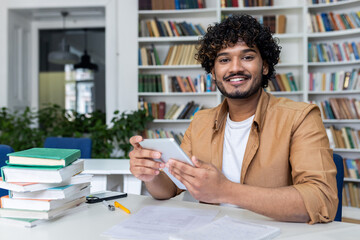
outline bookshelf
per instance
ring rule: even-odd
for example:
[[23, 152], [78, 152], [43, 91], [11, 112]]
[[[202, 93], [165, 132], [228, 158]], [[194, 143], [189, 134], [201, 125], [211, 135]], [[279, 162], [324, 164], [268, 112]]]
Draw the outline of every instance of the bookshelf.
[[[360, 28], [354, 28], [356, 29], [339, 30], [335, 31], [307, 33], [307, 39], [308, 43], [317, 44], [321, 43], [330, 44], [337, 44], [341, 45], [345, 42], [360, 42]], [[322, 72], [326, 73], [346, 71], [352, 71], [352, 69], [359, 69], [360, 59], [346, 59], [342, 61], [316, 62], [307, 62], [305, 68], [308, 73], [313, 72]], [[307, 13], [312, 14], [327, 13], [332, 12], [335, 14], [347, 13], [360, 10], [360, 2], [358, 1], [349, 0], [327, 4], [316, 4], [307, 6]], [[346, 90], [340, 89], [333, 91], [329, 90], [319, 91], [313, 91], [307, 90], [306, 98], [303, 100], [312, 101], [322, 101], [327, 100], [330, 98], [353, 98], [358, 100], [360, 99], [359, 88]], [[344, 127], [350, 127], [356, 130], [360, 129], [360, 119], [324, 119], [324, 123], [325, 127], [333, 126], [336, 128], [340, 129]], [[360, 149], [334, 148], [334, 152], [339, 154], [344, 158], [355, 159], [360, 157]], [[354, 219], [354, 212], [358, 217], [360, 214], [360, 209], [357, 207], [343, 206], [343, 217], [346, 219]], [[359, 190], [359, 179], [351, 178], [348, 177], [344, 179], [344, 184], [357, 185]], [[307, 85], [309, 90], [309, 83], [308, 79], [305, 79], [305, 85]], [[357, 192], [358, 196], [360, 193]]]
[[[342, 44], [346, 42], [355, 42], [360, 49], [360, 26], [353, 29], [340, 29], [336, 31], [313, 32], [311, 25], [311, 15], [324, 13], [345, 14], [360, 11], [360, 1], [354, 0], [345, 0], [337, 2], [311, 4], [312, 1], [294, 0], [273, 0], [273, 6], [245, 7], [242, 0], [238, 0], [239, 7], [222, 7], [222, 0], [205, 0], [205, 8], [199, 9], [173, 10], [138, 10], [139, 21], [152, 19], [156, 17], [160, 20], [179, 21], [191, 22], [195, 24], [200, 23], [205, 28], [210, 24], [220, 21], [226, 15], [245, 13], [258, 17], [273, 15], [286, 15], [285, 33], [273, 35], [279, 39], [282, 50], [279, 63], [276, 69], [278, 74], [293, 73], [298, 91], [286, 91], [272, 92], [275, 96], [291, 98], [296, 101], [319, 102], [334, 98], [353, 98], [360, 101], [360, 88], [349, 90], [319, 90], [311, 91], [308, 74], [318, 72], [327, 73], [345, 71], [360, 70], [360, 59], [353, 59], [341, 61], [317, 62], [308, 62], [308, 44]], [[165, 101], [167, 107], [175, 103], [182, 103], [192, 100], [201, 104], [205, 107], [213, 107], [219, 104], [222, 99], [221, 94], [217, 91], [209, 93], [138, 93], [138, 97], [154, 102]], [[138, 37], [137, 42], [139, 48], [153, 44], [158, 50], [160, 59], [164, 61], [169, 47], [175, 44], [195, 44], [199, 36], [184, 36], [182, 37]], [[171, 75], [196, 76], [204, 73], [200, 65], [179, 65], [173, 66], [158, 65], [154, 66], [138, 66], [138, 74], [162, 74]], [[164, 120], [156, 119], [149, 128], [172, 130], [176, 132], [184, 132], [191, 120]], [[350, 127], [356, 130], [360, 130], [360, 119], [324, 119], [325, 127], [333, 126], [337, 128]], [[360, 158], [360, 149], [334, 148], [334, 152], [345, 158]], [[358, 184], [358, 180], [346, 178], [344, 182], [354, 182]]]

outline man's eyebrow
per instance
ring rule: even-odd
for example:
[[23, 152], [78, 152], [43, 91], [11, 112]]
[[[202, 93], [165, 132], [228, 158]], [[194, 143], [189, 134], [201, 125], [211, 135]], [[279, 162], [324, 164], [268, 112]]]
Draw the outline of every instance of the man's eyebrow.
[[[251, 48], [246, 49], [240, 51], [242, 52], [240, 53], [245, 54], [249, 52], [252, 52], [257, 53], [255, 49]], [[229, 55], [229, 53], [227, 52], [221, 52], [223, 53], [219, 53], [218, 52], [217, 57]]]

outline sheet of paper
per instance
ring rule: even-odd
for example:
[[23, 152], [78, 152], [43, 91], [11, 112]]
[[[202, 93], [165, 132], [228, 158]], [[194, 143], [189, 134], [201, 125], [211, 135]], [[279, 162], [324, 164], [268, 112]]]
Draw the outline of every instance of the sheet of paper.
[[143, 208], [138, 212], [119, 224], [118, 224], [101, 234], [108, 237], [126, 239], [140, 239], [157, 240], [168, 239], [170, 234], [174, 234], [178, 232], [197, 228], [210, 223], [214, 219], [218, 212], [218, 210], [193, 209], [185, 208], [167, 207], [157, 206], [148, 206]]
[[280, 234], [280, 229], [272, 226], [256, 224], [242, 221], [232, 218], [228, 216], [225, 216], [207, 225], [194, 230], [180, 232], [176, 234], [172, 234], [169, 238], [171, 240], [216, 240], [220, 239], [233, 240], [246, 240], [250, 239], [255, 240], [268, 239], [272, 239]]

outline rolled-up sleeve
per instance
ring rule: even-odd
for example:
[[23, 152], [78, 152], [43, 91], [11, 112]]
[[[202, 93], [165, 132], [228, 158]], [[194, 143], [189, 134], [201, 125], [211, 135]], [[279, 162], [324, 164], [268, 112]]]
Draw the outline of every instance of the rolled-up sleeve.
[[329, 142], [321, 117], [319, 109], [314, 105], [309, 105], [299, 116], [298, 120], [294, 126], [292, 139], [290, 147], [290, 160], [292, 171], [292, 175], [294, 187], [298, 190], [303, 199], [305, 206], [310, 217], [310, 224], [321, 222], [332, 222], [336, 214], [338, 204], [336, 174], [337, 172], [333, 159], [332, 150], [329, 146]]

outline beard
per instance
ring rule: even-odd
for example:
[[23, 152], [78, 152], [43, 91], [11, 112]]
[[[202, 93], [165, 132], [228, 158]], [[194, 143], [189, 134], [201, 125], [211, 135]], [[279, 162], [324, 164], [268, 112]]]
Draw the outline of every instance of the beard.
[[218, 89], [222, 94], [223, 95], [231, 99], [244, 99], [248, 98], [253, 95], [257, 93], [262, 87], [261, 86], [262, 82], [261, 80], [255, 79], [254, 84], [251, 85], [250, 89], [249, 89], [246, 91], [241, 91], [237, 89], [233, 92], [229, 93], [228, 91], [227, 93], [223, 84], [223, 81], [217, 81], [215, 78], [214, 80], [216, 85]]

